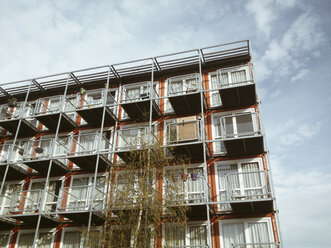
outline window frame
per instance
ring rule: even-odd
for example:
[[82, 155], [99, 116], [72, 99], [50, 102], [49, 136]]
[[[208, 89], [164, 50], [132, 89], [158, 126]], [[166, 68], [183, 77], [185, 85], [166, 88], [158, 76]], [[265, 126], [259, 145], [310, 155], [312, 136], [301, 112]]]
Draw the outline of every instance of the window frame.
[[244, 226], [244, 231], [245, 243], [250, 244], [248, 243], [252, 243], [250, 237], [248, 233], [249, 232], [248, 228], [248, 224], [251, 223], [267, 223], [269, 242], [271, 243], [275, 242], [273, 230], [272, 221], [270, 217], [264, 217], [260, 218], [254, 218], [240, 219], [220, 220], [219, 221], [219, 238], [221, 246], [222, 247], [224, 247], [224, 240], [222, 230], [222, 224], [228, 224], [226, 223], [232, 224], [236, 224], [236, 223], [245, 225]]
[[[227, 212], [233, 210], [229, 207], [228, 209], [222, 210], [221, 207], [220, 190], [221, 192], [220, 186], [221, 186], [219, 182], [219, 175], [218, 171], [219, 167], [231, 165], [235, 164], [237, 165], [238, 173], [242, 172], [242, 169], [241, 164], [248, 163], [254, 163], [254, 162], [258, 163], [259, 171], [260, 171], [264, 170], [264, 166], [263, 159], [261, 158], [251, 158], [249, 159], [239, 159], [233, 160], [219, 161], [214, 163], [214, 170], [216, 182], [215, 187], [216, 185], [216, 195], [218, 204], [217, 205], [217, 211], [220, 212]], [[240, 188], [238, 189], [242, 191], [244, 188], [242, 184], [243, 180], [242, 177], [239, 177]], [[222, 190], [227, 194], [226, 189]], [[227, 203], [222, 203], [225, 204]]]
[[[222, 151], [222, 147], [220, 151], [217, 151], [216, 147], [217, 148], [215, 143], [219, 141], [215, 141], [217, 140], [221, 140], [218, 142], [222, 142], [222, 140], [221, 136], [216, 136], [217, 132], [217, 129], [215, 117], [219, 119], [223, 117], [231, 116], [236, 119], [236, 114], [248, 114], [255, 115], [259, 113], [257, 111], [256, 113], [254, 108], [246, 108], [248, 109], [243, 109], [234, 111], [220, 112], [212, 114], [211, 116], [212, 136], [212, 140], [216, 140], [212, 142], [213, 152], [213, 153], [217, 155], [226, 155], [226, 150]], [[252, 121], [252, 123], [254, 131], [258, 130], [258, 121], [253, 116]], [[238, 138], [238, 133], [234, 131], [234, 138]], [[233, 125], [234, 127], [236, 123], [235, 122], [234, 124], [232, 120]]]
[[[56, 233], [57, 233], [56, 228], [48, 229], [50, 228], [41, 228], [43, 229], [39, 229], [38, 234], [38, 239], [41, 232], [42, 233], [52, 233], [52, 236], [50, 244], [51, 245], [50, 248], [54, 247], [54, 241]], [[17, 238], [15, 244], [15, 248], [19, 248], [19, 242], [21, 234], [31, 234], [35, 235], [35, 230], [23, 229], [25, 230], [19, 230], [17, 236]]]

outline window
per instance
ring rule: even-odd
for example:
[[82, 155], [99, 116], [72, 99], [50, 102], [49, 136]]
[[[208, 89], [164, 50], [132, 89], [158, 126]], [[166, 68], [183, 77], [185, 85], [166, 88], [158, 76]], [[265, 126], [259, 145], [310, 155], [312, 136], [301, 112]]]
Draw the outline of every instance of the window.
[[78, 248], [82, 247], [83, 243], [82, 239], [82, 235], [80, 231], [70, 230], [64, 230], [64, 234], [62, 236], [62, 248]]
[[10, 233], [4, 232], [0, 232], [0, 247], [7, 248], [9, 246], [10, 238]]
[[[29, 248], [33, 247], [35, 233], [20, 232], [18, 238], [17, 244], [17, 248]], [[38, 248], [48, 248], [53, 247], [53, 233], [49, 232], [40, 232], [38, 236], [38, 240], [37, 245]]]
[[[249, 109], [245, 112], [241, 112], [225, 113], [221, 115], [217, 114], [212, 117], [213, 135], [214, 139], [220, 139], [224, 140], [254, 135], [260, 132], [257, 119], [257, 113], [253, 113], [254, 109]], [[225, 148], [222, 140], [219, 142], [214, 142], [214, 153], [225, 153]]]
[[183, 94], [189, 93], [197, 91], [200, 87], [199, 86], [199, 74], [193, 74], [183, 77], [177, 77], [169, 78], [168, 81], [168, 94], [169, 96]]
[[164, 194], [165, 200], [171, 201], [179, 203], [185, 202], [190, 203], [204, 202], [205, 198], [205, 182], [203, 174], [203, 167], [197, 167], [181, 168], [165, 168], [164, 183]]
[[143, 124], [141, 125], [132, 125], [122, 126], [119, 133], [119, 144], [118, 146], [122, 148], [140, 148], [144, 145], [150, 144], [154, 144], [156, 141], [156, 125], [152, 125], [152, 129], [150, 133], [149, 129], [149, 125], [147, 124]]
[[218, 193], [218, 201], [221, 202], [220, 207], [220, 211], [231, 210], [230, 205], [226, 203], [222, 203], [222, 201], [234, 200], [243, 200], [260, 198], [269, 196], [268, 195], [266, 176], [266, 172], [263, 171], [262, 160], [260, 159], [255, 159], [251, 160], [244, 160], [232, 162], [232, 161], [223, 162], [216, 164], [215, 168], [217, 177], [218, 177], [217, 183]]
[[237, 248], [245, 247], [249, 247], [253, 248], [255, 247], [268, 248], [277, 247], [273, 240], [272, 228], [270, 218], [264, 218], [260, 219], [257, 219], [220, 221], [220, 236], [222, 247], [227, 248], [239, 247]]
[[200, 134], [201, 131], [200, 122], [196, 116], [191, 116], [189, 117], [185, 117], [174, 119], [169, 120], [165, 122], [165, 127], [166, 136], [165, 134], [166, 139], [165, 141], [169, 144], [177, 143], [190, 142], [199, 140], [201, 135]]
[[200, 247], [202, 248], [207, 247], [207, 230], [206, 225], [198, 224], [190, 224], [184, 227], [177, 224], [164, 224], [163, 229], [163, 239], [164, 247], [170, 247], [168, 248], [179, 247]]
[[239, 86], [242, 85], [249, 83], [251, 79], [250, 78], [249, 67], [247, 66], [241, 66], [243, 67], [238, 67], [221, 69], [215, 72], [209, 74], [210, 87], [211, 91], [211, 106], [219, 106], [223, 103], [221, 103], [221, 99], [219, 93], [219, 89], [223, 87]]
[[[64, 201], [67, 197], [68, 198], [67, 202], [66, 207], [67, 211], [71, 211], [86, 210], [92, 203], [92, 208], [96, 210], [97, 209], [99, 210], [103, 208], [104, 193], [105, 185], [105, 176], [98, 176], [96, 183], [95, 190], [96, 191], [92, 192], [94, 180], [93, 176], [88, 177], [72, 177], [71, 187], [64, 187], [62, 192], [68, 192], [68, 197], [65, 193], [61, 193]], [[93, 192], [93, 196], [91, 195]]]
[[5, 184], [4, 187], [2, 194], [0, 198], [0, 213], [1, 215], [5, 215], [10, 214], [11, 209], [12, 207], [12, 203], [14, 203], [18, 201], [19, 199], [19, 195], [15, 192], [19, 192], [21, 191], [22, 183], [13, 183], [9, 184]]

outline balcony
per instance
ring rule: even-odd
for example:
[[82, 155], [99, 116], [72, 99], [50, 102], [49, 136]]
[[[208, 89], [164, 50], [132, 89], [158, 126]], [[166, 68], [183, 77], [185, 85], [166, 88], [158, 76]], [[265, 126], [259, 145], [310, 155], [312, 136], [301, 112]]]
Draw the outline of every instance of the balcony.
[[204, 152], [206, 152], [208, 157], [209, 150], [204, 151], [204, 146], [202, 140], [202, 131], [201, 120], [197, 116], [188, 117], [178, 118], [166, 123], [166, 145], [170, 151], [174, 156], [185, 156], [193, 161], [200, 161], [204, 159]]
[[37, 100], [34, 116], [37, 120], [49, 129], [50, 131], [55, 132], [57, 128], [60, 115], [62, 111], [61, 121], [59, 127], [59, 131], [66, 131], [73, 130], [76, 126], [74, 118], [75, 112], [74, 114], [74, 109], [73, 100], [68, 97], [64, 96], [51, 96], [53, 97], [42, 98]]
[[256, 104], [256, 89], [254, 81], [251, 79], [248, 67], [247, 65], [246, 67], [236, 68], [225, 70], [218, 70], [217, 73], [219, 89], [219, 94], [222, 102], [222, 106], [226, 108], [229, 107], [237, 107]]
[[[53, 138], [43, 138], [42, 136], [40, 140], [30, 140], [24, 144], [23, 161], [24, 164], [37, 171], [39, 175], [46, 176], [50, 165], [50, 161], [52, 161], [52, 165], [50, 173], [50, 176], [63, 175], [69, 171], [68, 167], [64, 158], [58, 157], [62, 155], [67, 148], [64, 143], [63, 145], [61, 138], [57, 141]], [[52, 152], [53, 146], [55, 146], [56, 156], [53, 157]]]
[[24, 137], [33, 136], [38, 133], [37, 122], [32, 116], [34, 111], [35, 103], [33, 102], [28, 102], [25, 106], [23, 102], [17, 102], [11, 99], [8, 102], [8, 103], [0, 106], [0, 126], [7, 130], [13, 135], [15, 135], [17, 130], [20, 119], [21, 119], [20, 127], [18, 133], [18, 137]]
[[117, 110], [115, 98], [115, 91], [111, 91], [106, 89], [90, 90], [85, 92], [85, 90], [81, 88], [81, 92], [79, 95], [77, 104], [76, 108], [76, 112], [91, 126], [96, 126], [100, 127], [102, 123], [103, 112], [105, 109], [104, 125], [114, 125], [117, 120]]
[[[192, 114], [201, 112], [201, 84], [199, 74], [194, 74], [183, 77], [174, 77], [168, 79], [168, 98], [171, 105], [176, 115]], [[203, 103], [202, 105], [205, 109], [206, 105], [206, 101], [203, 95]]]
[[226, 156], [234, 156], [247, 155], [260, 154], [265, 152], [263, 137], [259, 122], [258, 113], [253, 113], [248, 112], [244, 113], [238, 113], [226, 116], [220, 117], [220, 128], [219, 132], [220, 136], [216, 138], [219, 139], [223, 142], [226, 152]]
[[7, 165], [8, 163], [8, 169], [6, 179], [11, 180], [24, 179], [28, 174], [28, 167], [27, 167], [19, 162], [19, 157], [23, 157], [19, 154], [20, 148], [17, 146], [12, 145], [14, 144], [1, 144], [0, 147], [0, 175], [4, 175]]
[[91, 133], [81, 133], [77, 135], [72, 136], [71, 141], [70, 147], [68, 153], [68, 159], [79, 167], [83, 170], [90, 171], [95, 171], [99, 151], [99, 157], [98, 170], [103, 171], [107, 169], [111, 164], [112, 157], [110, 153], [112, 149], [112, 143], [110, 139], [110, 132], [106, 132], [102, 135], [98, 132]]
[[11, 199], [10, 209], [10, 213], [7, 217], [23, 222], [24, 225], [33, 225], [33, 226], [37, 225], [39, 214], [41, 214], [40, 225], [42, 227], [54, 227], [59, 224], [59, 220], [52, 215], [46, 214], [42, 211], [42, 205], [43, 189], [34, 189], [32, 190], [26, 190], [14, 192]]
[[148, 120], [150, 111], [151, 103], [152, 105], [152, 118], [157, 118], [161, 116], [160, 106], [159, 99], [158, 101], [159, 96], [155, 88], [151, 89], [151, 82], [147, 82], [142, 84], [136, 85], [129, 85], [123, 87], [123, 92], [121, 104], [122, 107], [131, 120]]
[[64, 217], [78, 224], [87, 225], [89, 220], [90, 212], [91, 210], [92, 218], [92, 224], [99, 225], [104, 223], [105, 219], [105, 211], [106, 213], [105, 204], [106, 194], [101, 190], [93, 187], [93, 185], [83, 185], [81, 186], [63, 187], [60, 191], [57, 212], [60, 216]]
[[231, 248], [280, 248], [279, 243], [271, 242], [263, 243], [265, 242], [260, 242], [256, 243], [246, 243], [236, 244], [232, 244]]
[[163, 181], [164, 187], [163, 185], [164, 190], [163, 195], [165, 205], [171, 208], [175, 208], [181, 206], [189, 206], [188, 217], [190, 219], [194, 218], [207, 219], [207, 205], [209, 201], [210, 197], [210, 189], [207, 183], [207, 181], [203, 174], [203, 168], [201, 167], [186, 168], [188, 169], [180, 168], [170, 168], [165, 171], [165, 176]]
[[268, 171], [246, 171], [248, 172], [233, 173], [229, 173], [225, 175], [226, 185], [227, 199], [234, 213], [268, 213], [273, 211], [273, 200], [270, 188], [268, 182]]
[[150, 130], [148, 126], [136, 126], [131, 128], [131, 127], [127, 128], [125, 127], [117, 131], [118, 137], [118, 144], [116, 148], [116, 154], [124, 161], [129, 161], [136, 158], [132, 157], [136, 154], [133, 152], [149, 148], [153, 149], [153, 145], [154, 146], [159, 143], [156, 134], [156, 127], [152, 127], [153, 131]]

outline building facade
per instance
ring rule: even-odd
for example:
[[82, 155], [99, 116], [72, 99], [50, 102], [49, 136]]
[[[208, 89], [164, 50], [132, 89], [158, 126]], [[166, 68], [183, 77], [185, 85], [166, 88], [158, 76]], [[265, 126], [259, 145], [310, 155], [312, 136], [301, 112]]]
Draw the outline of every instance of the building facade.
[[186, 226], [180, 229], [173, 223], [162, 223], [162, 238], [152, 238], [154, 247], [281, 247], [278, 217], [259, 104], [257, 97], [249, 41], [241, 41], [232, 43], [128, 62], [76, 71], [0, 85], [0, 125], [1, 129], [0, 152], [1, 195], [0, 204], [0, 247], [83, 247], [84, 243], [81, 232], [84, 226], [89, 229], [104, 225], [106, 216], [105, 203], [111, 191], [109, 168], [120, 160], [125, 161], [130, 151], [141, 148], [143, 141], [158, 143], [171, 155], [186, 155], [191, 161], [187, 168], [176, 172], [183, 186], [181, 192], [183, 203], [189, 205], [192, 211]]

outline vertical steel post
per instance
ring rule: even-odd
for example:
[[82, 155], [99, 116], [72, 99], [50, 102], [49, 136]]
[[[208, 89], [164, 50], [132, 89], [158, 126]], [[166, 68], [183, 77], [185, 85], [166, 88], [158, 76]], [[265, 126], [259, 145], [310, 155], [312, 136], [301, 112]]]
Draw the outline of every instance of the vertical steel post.
[[[201, 134], [203, 145], [204, 164], [203, 169], [205, 181], [204, 187], [205, 186], [206, 188], [205, 193], [206, 191], [206, 197], [210, 198], [209, 197], [208, 182], [207, 163], [207, 159], [206, 155], [207, 147], [205, 133], [205, 129], [204, 118], [205, 120], [204, 113], [204, 90], [202, 74], [202, 52], [200, 48], [197, 52], [199, 56], [199, 67], [200, 89], [201, 110]], [[207, 219], [207, 234], [208, 238], [207, 243], [211, 248], [212, 243], [211, 234], [210, 227], [211, 229], [210, 216], [210, 212], [209, 205], [210, 204], [206, 203]]]
[[45, 202], [46, 202], [46, 198], [47, 194], [46, 193], [48, 189], [49, 179], [54, 155], [56, 143], [58, 139], [58, 134], [60, 126], [63, 113], [65, 109], [66, 101], [66, 97], [69, 80], [70, 76], [70, 72], [68, 72], [65, 89], [64, 90], [64, 97], [62, 98], [64, 102], [62, 106], [59, 109], [59, 117], [56, 130], [54, 139], [53, 140], [50, 154], [51, 154], [50, 158], [49, 167], [47, 173], [45, 185], [44, 189], [42, 193], [40, 208], [38, 214], [38, 219], [37, 226], [36, 226], [34, 239], [33, 248], [37, 248], [37, 245], [39, 237], [39, 230], [41, 218], [42, 213], [43, 214]]

